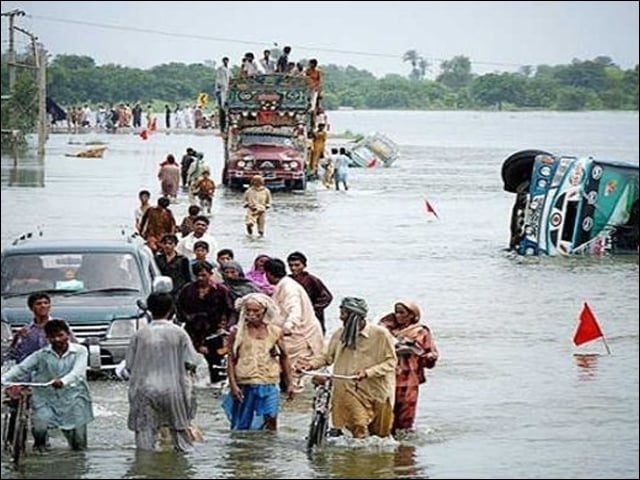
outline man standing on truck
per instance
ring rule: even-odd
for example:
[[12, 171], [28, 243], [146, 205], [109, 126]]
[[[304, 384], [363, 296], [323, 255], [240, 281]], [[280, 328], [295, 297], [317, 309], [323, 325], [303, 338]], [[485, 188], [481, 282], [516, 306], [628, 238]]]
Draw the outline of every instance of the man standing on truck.
[[311, 155], [310, 164], [310, 174], [312, 178], [317, 178], [317, 169], [321, 158], [324, 158], [324, 153], [326, 142], [327, 137], [327, 133], [325, 129], [325, 124], [320, 123], [322, 124], [318, 124], [318, 130], [314, 133], [313, 138]]
[[227, 96], [229, 85], [230, 75], [229, 66], [228, 68], [229, 58], [224, 56], [222, 60], [222, 65], [216, 70], [215, 89], [215, 94], [220, 108], [224, 108]]

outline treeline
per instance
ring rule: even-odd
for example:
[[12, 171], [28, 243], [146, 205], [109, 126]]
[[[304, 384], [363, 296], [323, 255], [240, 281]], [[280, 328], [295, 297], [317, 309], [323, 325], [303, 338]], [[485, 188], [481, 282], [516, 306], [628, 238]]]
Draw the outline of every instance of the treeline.
[[[478, 75], [472, 73], [470, 60], [462, 55], [440, 64], [438, 73], [433, 80], [424, 78], [414, 67], [408, 76], [392, 74], [379, 79], [368, 71], [351, 66], [321, 65], [324, 75], [324, 104], [326, 108], [351, 107], [357, 109], [393, 109], [430, 110], [485, 109], [617, 110], [639, 110], [639, 85], [638, 64], [633, 69], [623, 70], [608, 57], [598, 57], [592, 60], [575, 60], [569, 65], [526, 67], [515, 73], [493, 73]], [[111, 64], [97, 65], [90, 56], [58, 55], [49, 64], [47, 73], [48, 95], [63, 106], [90, 104], [94, 106], [122, 102], [152, 104], [156, 106], [179, 103], [195, 103], [199, 92], [208, 92], [212, 97], [216, 65], [212, 62], [193, 64], [173, 63], [142, 69]], [[8, 74], [4, 55], [2, 61], [2, 92], [8, 92]]]

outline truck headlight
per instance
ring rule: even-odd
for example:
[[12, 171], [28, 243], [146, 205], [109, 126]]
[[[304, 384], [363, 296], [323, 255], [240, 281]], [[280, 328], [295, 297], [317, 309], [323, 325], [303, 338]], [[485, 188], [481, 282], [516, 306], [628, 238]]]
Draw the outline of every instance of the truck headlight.
[[137, 328], [137, 319], [124, 319], [120, 320], [115, 320], [112, 322], [107, 335], [108, 338], [128, 338], [132, 336], [135, 332]]

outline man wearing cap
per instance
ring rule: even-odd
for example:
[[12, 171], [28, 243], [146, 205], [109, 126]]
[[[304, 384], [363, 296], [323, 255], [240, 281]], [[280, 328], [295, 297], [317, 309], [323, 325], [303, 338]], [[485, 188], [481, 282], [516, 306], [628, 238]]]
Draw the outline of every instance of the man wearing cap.
[[332, 421], [335, 428], [339, 429], [346, 427], [355, 438], [363, 438], [368, 434], [383, 437], [390, 436], [393, 420], [393, 410], [395, 387], [395, 369], [397, 362], [393, 338], [385, 328], [366, 322], [368, 308], [365, 300], [355, 297], [347, 297], [342, 300], [340, 307], [340, 318], [344, 324], [332, 336], [322, 356], [314, 358], [305, 366], [309, 369], [315, 369], [328, 365], [334, 364], [333, 373], [337, 375], [356, 375], [357, 381], [335, 380], [332, 401]]

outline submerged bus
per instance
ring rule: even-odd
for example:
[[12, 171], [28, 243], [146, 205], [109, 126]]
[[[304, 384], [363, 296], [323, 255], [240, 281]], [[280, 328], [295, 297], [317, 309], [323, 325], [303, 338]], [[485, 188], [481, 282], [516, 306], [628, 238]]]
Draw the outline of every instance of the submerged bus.
[[505, 190], [516, 195], [511, 217], [510, 236], [510, 248], [522, 255], [573, 255], [638, 254], [639, 218], [638, 205], [639, 183], [639, 167], [629, 163], [583, 157], [556, 155], [540, 150], [522, 150], [511, 155], [502, 163], [502, 178]]

